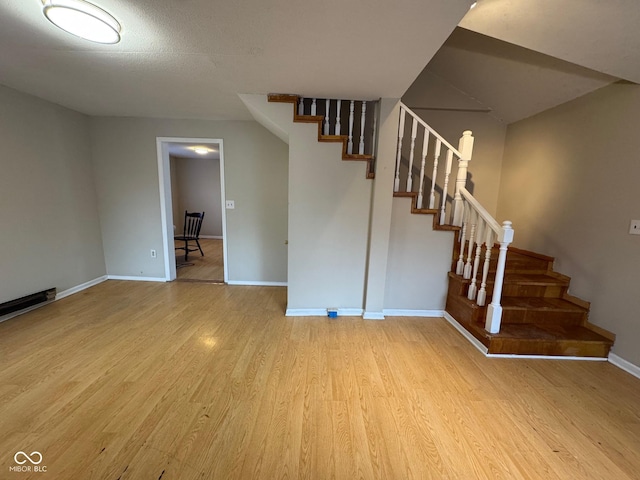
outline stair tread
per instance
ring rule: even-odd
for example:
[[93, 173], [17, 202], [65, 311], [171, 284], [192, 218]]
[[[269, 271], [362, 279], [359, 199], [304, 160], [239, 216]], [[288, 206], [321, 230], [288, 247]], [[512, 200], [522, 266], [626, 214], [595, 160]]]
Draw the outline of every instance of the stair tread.
[[514, 309], [530, 310], [532, 309], [541, 310], [572, 312], [586, 312], [589, 310], [561, 298], [537, 297], [503, 297], [501, 303], [504, 309]]

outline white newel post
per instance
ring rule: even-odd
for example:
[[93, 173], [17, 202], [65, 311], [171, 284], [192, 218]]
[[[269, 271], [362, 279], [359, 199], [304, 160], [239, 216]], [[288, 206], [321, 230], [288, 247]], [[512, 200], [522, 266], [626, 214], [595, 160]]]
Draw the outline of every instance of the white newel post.
[[453, 204], [453, 219], [452, 224], [456, 226], [461, 226], [462, 221], [463, 207], [462, 197], [459, 190], [466, 187], [468, 164], [471, 159], [473, 150], [474, 139], [471, 130], [463, 131], [463, 135], [460, 139], [458, 149], [461, 154], [459, 161]]
[[504, 221], [498, 240], [500, 244], [499, 256], [498, 257], [492, 301], [488, 307], [485, 325], [485, 329], [490, 333], [498, 333], [500, 328], [502, 313], [501, 299], [504, 277], [508, 246], [513, 240], [513, 231], [511, 221]]

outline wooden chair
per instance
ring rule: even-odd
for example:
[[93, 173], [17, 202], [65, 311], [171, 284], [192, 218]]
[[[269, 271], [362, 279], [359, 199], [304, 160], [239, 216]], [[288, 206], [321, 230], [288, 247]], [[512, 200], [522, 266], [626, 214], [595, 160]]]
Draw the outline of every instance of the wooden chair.
[[[184, 247], [175, 247], [176, 250], [185, 250], [185, 262], [188, 258], [189, 252], [200, 250], [201, 256], [205, 256], [199, 243], [199, 236], [204, 216], [204, 212], [195, 212], [189, 213], [185, 210], [183, 235], [173, 237], [175, 241], [184, 241]], [[189, 248], [189, 241], [196, 243], [197, 248]]]

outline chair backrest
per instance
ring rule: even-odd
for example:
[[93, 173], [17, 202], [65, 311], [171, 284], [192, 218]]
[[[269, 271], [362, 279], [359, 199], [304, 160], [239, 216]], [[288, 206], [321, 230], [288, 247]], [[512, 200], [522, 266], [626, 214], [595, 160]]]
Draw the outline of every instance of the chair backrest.
[[199, 236], [204, 216], [204, 212], [194, 212], [190, 213], [185, 210], [184, 229], [184, 236], [187, 237], [199, 238]]

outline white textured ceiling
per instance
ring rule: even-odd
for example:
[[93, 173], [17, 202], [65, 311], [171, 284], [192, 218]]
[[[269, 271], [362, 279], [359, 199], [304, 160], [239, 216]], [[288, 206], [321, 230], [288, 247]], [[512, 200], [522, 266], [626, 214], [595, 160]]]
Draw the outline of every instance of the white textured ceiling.
[[114, 46], [93, 44], [64, 33], [48, 22], [41, 13], [41, 0], [3, 0], [0, 4], [0, 83], [90, 115], [141, 116], [174, 118], [249, 119], [250, 115], [236, 93], [299, 93], [310, 96], [344, 98], [400, 97], [431, 58], [466, 12], [473, 0], [321, 0], [316, 2], [295, 0], [96, 0], [96, 4], [112, 13], [122, 25], [122, 42]]
[[459, 25], [462, 27], [582, 66], [640, 84], [640, 0], [479, 0], [477, 6], [468, 13]]
[[[493, 116], [507, 123], [512, 123], [573, 99], [614, 82], [619, 79], [586, 68], [458, 27], [438, 52], [407, 93], [405, 101], [414, 103], [420, 98], [426, 105], [408, 105], [436, 108], [490, 109]], [[439, 92], [430, 98], [420, 97], [420, 91]], [[453, 100], [440, 92], [452, 92], [456, 90], [463, 95], [455, 95]]]

